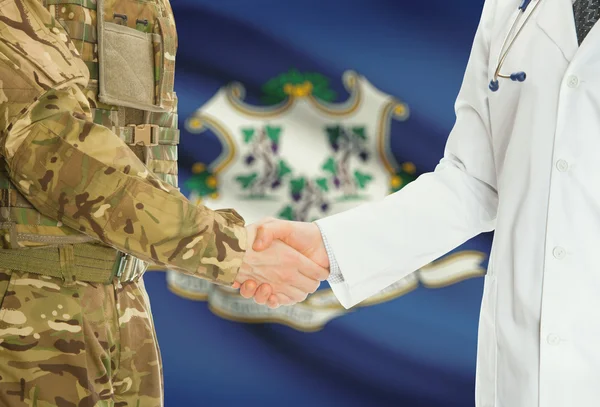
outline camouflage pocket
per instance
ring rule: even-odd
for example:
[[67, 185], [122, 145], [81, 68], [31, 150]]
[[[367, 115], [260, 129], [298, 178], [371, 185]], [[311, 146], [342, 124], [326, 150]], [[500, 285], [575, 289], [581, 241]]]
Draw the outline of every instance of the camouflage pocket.
[[156, 30], [158, 35], [155, 39], [154, 43], [155, 65], [156, 95], [157, 99], [155, 103], [169, 111], [173, 110], [177, 102], [174, 90], [175, 66], [175, 60], [177, 49], [177, 35], [175, 25], [172, 18], [162, 17], [157, 18]]
[[[85, 332], [89, 332], [92, 342], [97, 334], [104, 335], [102, 330], [107, 323], [103, 309], [104, 297], [92, 298], [93, 304], [83, 311], [80, 299], [85, 292], [91, 290], [91, 286], [78, 284], [72, 288], [62, 285], [61, 280], [28, 273], [14, 271], [0, 311], [0, 406], [39, 406], [74, 405], [81, 400], [93, 400], [95, 406], [100, 392], [111, 394], [111, 390], [104, 390], [111, 381], [105, 374], [112, 364], [99, 340], [106, 341], [106, 334], [89, 346], [86, 342]], [[84, 322], [96, 318], [101, 319], [101, 324], [84, 326]], [[0, 280], [0, 287], [6, 283]]]
[[157, 64], [156, 50], [163, 47], [163, 41], [157, 28], [158, 10], [153, 2], [133, 0], [123, 0], [116, 2], [109, 0], [98, 0], [98, 29], [99, 89], [98, 98], [102, 103], [153, 112], [164, 112], [163, 99], [159, 91], [157, 84], [161, 82], [159, 73], [164, 70]]
[[153, 45], [155, 34], [149, 34], [114, 23], [102, 22], [99, 26], [99, 60], [100, 64], [99, 83], [99, 98], [101, 102], [113, 105], [129, 107], [141, 110], [157, 111], [161, 109], [155, 105], [155, 89], [154, 56]]
[[4, 357], [12, 357], [5, 351], [20, 352], [28, 351], [31, 358], [38, 357], [42, 360], [48, 360], [47, 349], [60, 349], [55, 346], [60, 338], [67, 341], [81, 341], [83, 334], [81, 304], [80, 300], [82, 285], [71, 287], [64, 285], [61, 279], [53, 278], [25, 272], [0, 269], [0, 289], [5, 287], [5, 293], [0, 310], [0, 347], [4, 348]]

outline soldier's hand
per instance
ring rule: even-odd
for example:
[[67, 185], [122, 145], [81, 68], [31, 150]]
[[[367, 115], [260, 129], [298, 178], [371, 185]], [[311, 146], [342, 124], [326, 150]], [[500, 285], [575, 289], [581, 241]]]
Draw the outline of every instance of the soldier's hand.
[[241, 293], [246, 297], [255, 297], [255, 301], [260, 304], [267, 303], [270, 307], [274, 308], [280, 305], [290, 305], [305, 300], [308, 294], [316, 291], [322, 281], [326, 280], [329, 274], [328, 270], [314, 262], [298, 251], [278, 240], [272, 242], [259, 253], [252, 248], [257, 232], [257, 225], [251, 225], [247, 227], [248, 241], [248, 248], [244, 257], [242, 266], [238, 274], [234, 287], [238, 287], [246, 282], [254, 287], [263, 284], [257, 291], [255, 288], [252, 296], [245, 295], [246, 291]]

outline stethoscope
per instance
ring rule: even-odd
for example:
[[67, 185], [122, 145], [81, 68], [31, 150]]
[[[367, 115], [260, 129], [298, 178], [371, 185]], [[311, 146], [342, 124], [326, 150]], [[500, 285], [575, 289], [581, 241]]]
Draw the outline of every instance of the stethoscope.
[[[522, 71], [513, 73], [509, 75], [504, 75], [500, 73], [500, 71], [509, 52], [522, 30], [542, 0], [537, 0], [535, 5], [531, 12], [527, 16], [518, 31], [513, 35], [515, 29], [525, 13], [532, 0], [523, 0], [521, 4], [518, 8], [518, 13], [502, 45], [493, 79], [490, 81], [489, 88], [492, 92], [496, 92], [499, 88], [499, 78], [511, 79], [512, 81], [523, 82], [526, 78], [526, 73]], [[512, 36], [512, 39], [509, 41]]]

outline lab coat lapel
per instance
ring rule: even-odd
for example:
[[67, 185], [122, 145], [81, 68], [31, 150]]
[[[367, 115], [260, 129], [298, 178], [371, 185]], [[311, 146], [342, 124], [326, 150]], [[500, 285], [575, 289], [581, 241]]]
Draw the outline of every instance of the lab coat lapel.
[[536, 19], [538, 25], [545, 33], [559, 48], [562, 52], [566, 60], [570, 62], [577, 51], [578, 46], [573, 13], [573, 6], [571, 0], [537, 0], [542, 2], [539, 7], [539, 13]]

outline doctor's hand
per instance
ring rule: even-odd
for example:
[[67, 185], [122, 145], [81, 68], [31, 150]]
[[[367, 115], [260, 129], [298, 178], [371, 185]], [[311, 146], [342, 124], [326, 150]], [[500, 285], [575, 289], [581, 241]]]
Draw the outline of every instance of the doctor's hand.
[[[258, 252], [266, 251], [282, 242], [292, 247], [297, 251], [327, 271], [327, 275], [323, 280], [328, 277], [329, 259], [318, 227], [315, 223], [293, 222], [269, 218], [258, 223], [258, 230], [252, 249]], [[253, 298], [258, 303], [266, 303], [271, 308], [276, 308], [281, 305], [290, 305], [286, 296], [279, 294], [269, 282], [262, 282], [249, 278], [241, 284], [240, 291], [241, 295], [246, 298]], [[237, 284], [233, 287], [238, 288]]]
[[[268, 305], [272, 307], [283, 305], [290, 305], [305, 300], [308, 294], [316, 291], [321, 281], [327, 280], [329, 274], [328, 270], [305, 256], [298, 251], [278, 240], [272, 241], [280, 234], [270, 232], [271, 228], [261, 232], [261, 240], [269, 243], [256, 245], [257, 225], [251, 225], [246, 228], [247, 233], [248, 247], [243, 259], [243, 263], [237, 276], [233, 287], [238, 288], [245, 283], [255, 287], [251, 295], [247, 295], [247, 289], [243, 293], [247, 299], [257, 294], [255, 301], [260, 304], [265, 304], [270, 297], [275, 297], [277, 301], [270, 301]], [[253, 244], [260, 248], [260, 252], [253, 249]], [[256, 288], [262, 283], [261, 289]]]

